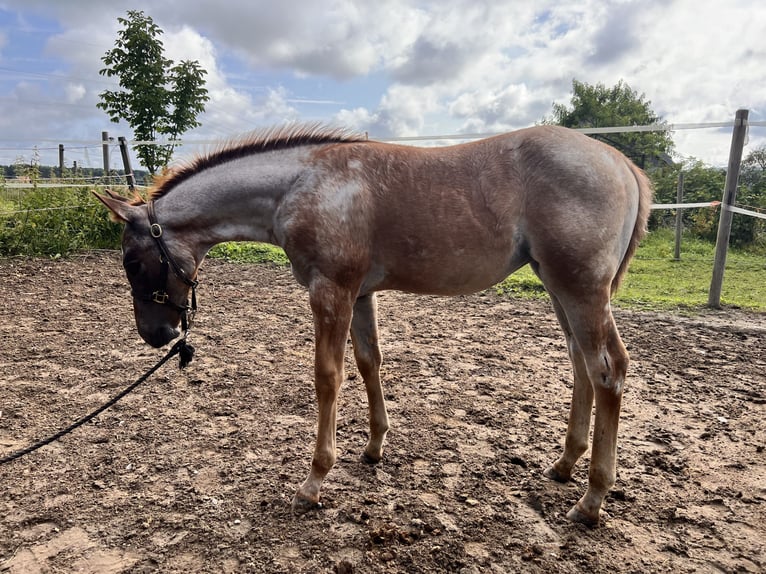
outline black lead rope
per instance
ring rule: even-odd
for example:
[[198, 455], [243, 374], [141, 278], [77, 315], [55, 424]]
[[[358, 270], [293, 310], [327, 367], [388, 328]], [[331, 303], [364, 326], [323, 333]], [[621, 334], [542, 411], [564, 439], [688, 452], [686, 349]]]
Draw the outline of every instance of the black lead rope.
[[34, 451], [55, 441], [91, 420], [108, 408], [112, 406], [144, 382], [172, 357], [179, 355], [179, 366], [182, 370], [191, 362], [195, 349], [186, 341], [186, 333], [183, 338], [176, 342], [168, 352], [159, 362], [133, 383], [106, 403], [94, 411], [78, 420], [66, 428], [59, 431], [53, 435], [37, 442], [25, 448], [0, 459], [0, 465], [10, 462]]
[[[45, 439], [39, 441], [26, 448], [11, 454], [0, 459], [0, 465], [10, 462], [53, 442], [93, 419], [102, 412], [113, 405], [145, 381], [163, 365], [175, 355], [179, 355], [179, 366], [182, 370], [191, 362], [194, 352], [194, 347], [188, 343], [187, 336], [197, 308], [196, 289], [198, 283], [195, 279], [190, 279], [168, 251], [162, 236], [164, 231], [157, 221], [154, 209], [154, 203], [149, 201], [147, 208], [151, 234], [160, 252], [160, 257], [162, 264], [160, 289], [149, 294], [132, 293], [133, 297], [139, 299], [170, 306], [180, 313], [181, 325], [184, 334], [158, 363], [137, 380], [109, 401], [94, 411], [78, 420], [66, 428]], [[191, 289], [191, 305], [187, 303], [182, 305], [171, 302], [166, 291], [167, 287], [168, 267], [170, 267], [175, 275]]]

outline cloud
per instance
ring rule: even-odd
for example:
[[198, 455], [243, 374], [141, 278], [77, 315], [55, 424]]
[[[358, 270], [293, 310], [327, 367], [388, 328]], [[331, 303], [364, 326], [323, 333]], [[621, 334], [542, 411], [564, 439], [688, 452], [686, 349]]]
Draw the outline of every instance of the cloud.
[[417, 32], [420, 10], [401, 0], [395, 0], [384, 3], [360, 3], [338, 0], [318, 3], [313, 0], [294, 0], [280, 3], [260, 1], [240, 3], [211, 17], [208, 3], [182, 1], [166, 3], [151, 12], [172, 22], [172, 14], [168, 14], [168, 6], [173, 5], [184, 12], [187, 20], [205, 33], [215, 37], [224, 46], [252, 66], [273, 69], [289, 69], [292, 73], [314, 76], [326, 76], [341, 80], [370, 73], [398, 54]]
[[645, 2], [640, 3], [635, 1], [616, 5], [606, 14], [601, 27], [593, 36], [592, 54], [586, 59], [587, 64], [597, 66], [610, 62], [621, 60], [627, 53], [637, 50], [640, 46], [640, 40], [637, 35], [640, 28], [641, 13], [646, 14], [651, 7]]
[[476, 91], [463, 93], [450, 104], [449, 111], [452, 116], [463, 120], [461, 131], [472, 132], [497, 132], [526, 126], [530, 124], [527, 118], [534, 118], [539, 122], [552, 109], [547, 97], [548, 93], [543, 89], [532, 90], [524, 83], [507, 85], [496, 91]]
[[414, 44], [405, 63], [393, 71], [392, 76], [398, 82], [410, 85], [427, 85], [442, 81], [446, 78], [453, 78], [460, 75], [465, 68], [470, 65], [472, 61], [471, 54], [464, 49], [459, 43], [452, 41], [439, 44], [428, 38], [421, 37]]
[[81, 84], [67, 83], [65, 89], [66, 95], [66, 99], [67, 103], [74, 104], [80, 102], [85, 96], [87, 92], [86, 88]]

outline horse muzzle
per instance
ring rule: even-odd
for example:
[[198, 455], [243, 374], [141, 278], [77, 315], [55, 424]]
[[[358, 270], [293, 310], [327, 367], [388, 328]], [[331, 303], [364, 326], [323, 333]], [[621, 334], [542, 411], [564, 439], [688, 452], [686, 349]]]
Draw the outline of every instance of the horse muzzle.
[[169, 326], [161, 326], [163, 327], [156, 328], [148, 332], [145, 332], [139, 328], [139, 333], [143, 340], [154, 348], [160, 348], [167, 344], [179, 336], [181, 332], [177, 329]]

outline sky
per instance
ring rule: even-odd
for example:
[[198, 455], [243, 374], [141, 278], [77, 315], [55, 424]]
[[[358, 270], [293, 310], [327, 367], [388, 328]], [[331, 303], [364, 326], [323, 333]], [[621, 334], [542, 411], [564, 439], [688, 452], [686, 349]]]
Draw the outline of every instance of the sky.
[[[766, 120], [766, 4], [760, 0], [285, 0], [148, 0], [0, 0], [0, 165], [31, 158], [36, 148], [43, 165], [58, 165], [57, 143], [65, 143], [65, 163], [101, 167], [100, 133], [133, 138], [128, 124], [114, 124], [96, 104], [102, 91], [116, 88], [116, 81], [99, 75], [104, 54], [113, 47], [127, 10], [143, 10], [162, 30], [166, 57], [176, 61], [196, 59], [205, 70], [210, 99], [200, 119], [202, 126], [183, 135], [189, 143], [231, 138], [256, 129], [294, 122], [321, 122], [365, 132], [375, 139], [478, 133], [493, 134], [534, 125], [550, 114], [554, 103], [570, 104], [573, 80], [610, 87], [622, 80], [651, 103], [651, 109], [670, 125], [731, 122], [738, 108], [749, 108], [751, 121]], [[678, 160], [696, 158], [710, 165], [726, 166], [731, 140], [731, 127], [673, 131]], [[751, 126], [745, 153], [766, 144], [766, 127]], [[176, 159], [196, 153], [199, 147], [191, 143], [175, 151]], [[111, 168], [121, 168], [119, 153], [112, 153]]]

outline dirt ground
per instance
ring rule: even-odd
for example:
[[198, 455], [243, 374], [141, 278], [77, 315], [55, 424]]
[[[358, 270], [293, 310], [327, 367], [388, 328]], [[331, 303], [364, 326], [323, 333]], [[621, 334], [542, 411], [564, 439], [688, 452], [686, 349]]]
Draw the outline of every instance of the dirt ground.
[[[575, 484], [561, 485], [543, 478], [542, 470], [560, 454], [571, 391], [571, 375], [563, 339], [548, 303], [501, 298], [493, 292], [458, 298], [431, 298], [388, 292], [379, 296], [384, 383], [392, 425], [383, 463], [369, 467], [358, 460], [366, 438], [366, 402], [360, 377], [349, 358], [339, 415], [338, 461], [324, 484], [322, 510], [296, 517], [290, 511], [291, 496], [307, 474], [315, 430], [312, 325], [306, 295], [285, 269], [207, 261], [201, 274], [200, 310], [190, 338], [198, 353], [185, 372], [174, 361], [112, 408], [58, 442], [0, 468], [0, 573], [237, 572], [764, 572], [766, 557], [766, 316], [730, 310], [687, 317], [616, 310], [617, 321], [632, 357], [620, 428], [617, 483], [607, 500], [601, 526], [593, 530], [567, 522], [564, 515], [585, 489], [588, 455], [578, 464]], [[60, 261], [0, 260], [0, 455], [8, 454], [69, 424], [122, 390], [163, 356], [139, 341], [118, 253], [101, 253]]]

